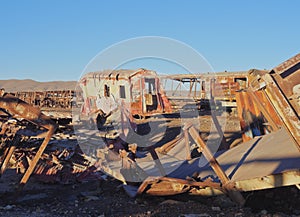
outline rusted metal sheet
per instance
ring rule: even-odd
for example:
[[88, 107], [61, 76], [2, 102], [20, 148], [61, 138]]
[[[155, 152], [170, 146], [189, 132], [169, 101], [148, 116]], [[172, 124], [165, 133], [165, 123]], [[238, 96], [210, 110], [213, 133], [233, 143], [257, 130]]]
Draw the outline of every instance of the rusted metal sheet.
[[201, 182], [199, 182], [191, 180], [187, 180], [179, 179], [168, 177], [148, 177], [139, 187], [137, 193], [139, 194], [146, 193], [152, 195], [172, 195], [184, 193], [190, 191], [195, 187], [204, 189], [209, 187], [212, 188], [222, 191], [222, 189], [221, 184], [212, 182], [208, 180]]
[[250, 90], [255, 92], [262, 91], [268, 99], [271, 106], [276, 112], [270, 114], [271, 116], [281, 120], [281, 125], [285, 127], [290, 133], [296, 143], [300, 147], [300, 129], [299, 110], [300, 106], [299, 102], [300, 96], [298, 92], [300, 85], [300, 72], [299, 68], [300, 62], [300, 53], [276, 67], [272, 70], [268, 72], [264, 71], [253, 70], [249, 72]]
[[255, 93], [251, 91], [242, 91], [236, 93], [237, 103], [238, 104], [237, 109], [243, 135], [243, 142], [248, 141], [256, 136], [263, 135], [269, 132], [278, 130], [283, 124], [280, 118], [277, 114], [275, 110], [270, 102], [266, 97], [265, 93], [261, 91], [256, 91]]
[[[238, 191], [249, 191], [258, 190], [283, 186], [294, 185], [300, 182], [299, 157], [296, 147], [292, 144], [287, 132], [283, 129], [279, 134], [273, 134], [261, 139], [257, 138], [233, 149], [221, 155], [216, 159], [219, 163], [225, 172], [225, 176], [230, 177], [230, 182]], [[184, 180], [181, 178], [157, 177], [150, 177], [143, 182], [138, 191], [140, 193], [144, 192], [155, 195], [169, 195], [187, 192], [199, 195], [216, 195], [222, 193], [226, 193], [226, 189], [222, 187], [221, 183], [217, 181], [220, 176], [213, 172], [210, 166], [205, 168], [199, 168], [197, 176], [202, 178], [197, 181], [196, 177], [190, 180]], [[188, 168], [181, 168], [183, 178], [193, 172], [188, 173]], [[286, 144], [286, 150], [282, 150], [283, 144]], [[212, 179], [210, 178], [205, 180], [205, 177], [216, 177]], [[193, 163], [190, 167], [192, 168]]]
[[[284, 62], [273, 69], [276, 73], [281, 75], [282, 79], [283, 78], [290, 76], [292, 74], [293, 74], [300, 69], [299, 62], [300, 64], [300, 54], [298, 54]], [[297, 82], [294, 83], [297, 84]]]

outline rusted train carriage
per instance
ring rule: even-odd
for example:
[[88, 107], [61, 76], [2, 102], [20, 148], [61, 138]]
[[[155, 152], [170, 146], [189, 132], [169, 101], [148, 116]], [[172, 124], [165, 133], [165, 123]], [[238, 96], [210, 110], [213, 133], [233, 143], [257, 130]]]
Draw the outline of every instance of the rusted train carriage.
[[248, 77], [247, 72], [225, 72], [223, 73], [215, 73], [212, 77], [208, 76], [206, 77], [210, 78], [210, 82], [211, 88], [210, 86], [211, 96], [215, 98], [214, 99], [218, 100], [227, 101], [231, 102], [236, 100], [235, 93], [240, 90], [245, 89], [248, 87]]
[[16, 97], [26, 102], [27, 103], [37, 107], [44, 108], [71, 108], [73, 104], [73, 97], [75, 97], [75, 93], [74, 90], [54, 90], [52, 91], [25, 91], [10, 93], [12, 94]]
[[[171, 80], [171, 89], [166, 87], [165, 87], [168, 93], [168, 97], [173, 100], [181, 100], [191, 98], [195, 100], [196, 102], [205, 100], [209, 100], [213, 99], [221, 102], [222, 105], [226, 107], [236, 107], [236, 100], [235, 93], [239, 91], [248, 87], [248, 75], [246, 71], [242, 71], [240, 72], [222, 72], [214, 73], [192, 74], [181, 74], [162, 76], [163, 80]], [[173, 84], [172, 80], [178, 83], [176, 85]]]
[[80, 86], [83, 93], [84, 103], [82, 109], [82, 114], [88, 115], [99, 112], [106, 114], [110, 113], [121, 105], [129, 111], [133, 116], [142, 117], [154, 114], [171, 112], [171, 106], [162, 88], [161, 87], [160, 80], [154, 71], [143, 69], [139, 69], [137, 70], [118, 70], [98, 72], [91, 72], [84, 75], [80, 81]]

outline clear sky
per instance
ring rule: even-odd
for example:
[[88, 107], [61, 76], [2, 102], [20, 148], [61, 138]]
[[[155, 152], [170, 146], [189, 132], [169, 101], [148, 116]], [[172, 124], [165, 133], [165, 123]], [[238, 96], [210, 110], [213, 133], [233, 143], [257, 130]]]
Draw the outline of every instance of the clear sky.
[[300, 16], [300, 1], [295, 0], [285, 1], [269, 1], [265, 0], [245, 1], [208, 1], [192, 0], [188, 1], [172, 0], [151, 0], [146, 1], [138, 0], [102, 1], [64, 0], [34, 1], [0, 0], [0, 79], [7, 79], [14, 78], [21, 79], [28, 78], [41, 81], [58, 80], [77, 80], [87, 63], [100, 51], [117, 42], [134, 37], [145, 36], [159, 36], [170, 37], [183, 42], [193, 47], [204, 56], [216, 71], [232, 71], [247, 70], [251, 68], [269, 69], [300, 52], [300, 30], [299, 26]]

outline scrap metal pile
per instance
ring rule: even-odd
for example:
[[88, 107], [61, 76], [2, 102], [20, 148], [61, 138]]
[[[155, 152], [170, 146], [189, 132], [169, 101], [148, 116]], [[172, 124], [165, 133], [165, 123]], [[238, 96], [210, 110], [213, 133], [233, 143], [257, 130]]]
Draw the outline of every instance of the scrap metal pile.
[[0, 121], [0, 149], [1, 165], [0, 176], [4, 173], [7, 168], [14, 169], [19, 173], [25, 173], [20, 182], [21, 186], [27, 182], [31, 174], [40, 180], [47, 182], [72, 183], [78, 181], [82, 181], [90, 179], [101, 179], [100, 174], [95, 172], [96, 168], [92, 166], [90, 160], [81, 152], [76, 139], [55, 139], [54, 134], [57, 130], [57, 126], [51, 119], [40, 112], [40, 110], [9, 94], [4, 94], [0, 99], [1, 110]]

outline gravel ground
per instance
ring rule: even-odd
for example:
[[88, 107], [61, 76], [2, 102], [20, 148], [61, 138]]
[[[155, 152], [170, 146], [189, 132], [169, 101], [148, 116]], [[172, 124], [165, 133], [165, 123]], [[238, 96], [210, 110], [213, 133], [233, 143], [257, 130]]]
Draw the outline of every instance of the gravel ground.
[[1, 179], [0, 206], [0, 216], [33, 216], [35, 217], [42, 216], [46, 217], [51, 216], [131, 216], [179, 216], [194, 217], [223, 216], [243, 217], [254, 216], [269, 217], [300, 216], [300, 192], [295, 186], [260, 191], [244, 194], [247, 201], [245, 207], [239, 207], [231, 201], [226, 196], [208, 197], [192, 196], [184, 194], [170, 197], [155, 197], [143, 195], [136, 198], [130, 198], [123, 189], [120, 182], [110, 178], [106, 181], [95, 181], [84, 183], [78, 183], [70, 185], [50, 184], [44, 184], [37, 181], [32, 178], [17, 198], [14, 188], [17, 182], [18, 177], [13, 174], [14, 171], [8, 171]]

